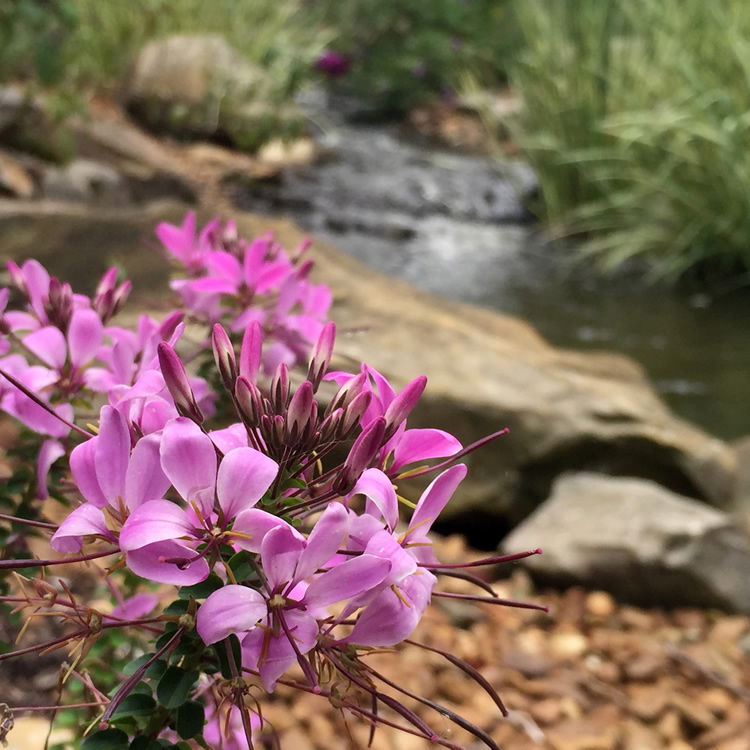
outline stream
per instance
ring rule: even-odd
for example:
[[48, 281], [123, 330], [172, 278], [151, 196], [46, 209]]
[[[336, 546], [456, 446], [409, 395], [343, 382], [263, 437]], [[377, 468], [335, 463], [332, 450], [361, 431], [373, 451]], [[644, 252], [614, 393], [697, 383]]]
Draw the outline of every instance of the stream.
[[564, 348], [610, 350], [629, 355], [643, 365], [658, 390], [676, 413], [721, 437], [730, 440], [750, 433], [750, 409], [743, 408], [750, 394], [750, 349], [746, 319], [750, 321], [750, 295], [746, 291], [717, 297], [646, 286], [629, 277], [601, 278], [575, 262], [570, 252], [545, 240], [519, 198], [534, 189], [535, 179], [526, 165], [437, 150], [412, 139], [405, 141], [392, 126], [350, 123], [317, 108], [312, 115], [323, 157], [313, 166], [286, 169], [278, 180], [253, 186], [236, 186], [234, 199], [242, 208], [286, 216], [318, 236], [380, 270], [444, 297], [477, 304], [525, 319], [553, 344]]

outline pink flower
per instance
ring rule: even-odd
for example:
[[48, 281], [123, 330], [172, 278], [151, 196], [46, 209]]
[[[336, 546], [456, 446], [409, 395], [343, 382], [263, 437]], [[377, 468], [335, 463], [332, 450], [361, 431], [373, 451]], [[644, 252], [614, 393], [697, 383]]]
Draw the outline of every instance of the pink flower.
[[53, 548], [63, 553], [80, 550], [84, 536], [95, 535], [115, 542], [116, 536], [108, 529], [107, 516], [122, 524], [128, 514], [143, 504], [163, 496], [170, 483], [161, 468], [159, 457], [159, 437], [147, 436], [139, 440], [131, 452], [131, 438], [129, 428], [121, 413], [106, 405], [101, 411], [99, 434], [76, 447], [71, 453], [70, 468], [75, 483], [86, 502], [74, 510], [60, 525], [50, 542]]
[[164, 428], [160, 442], [160, 467], [185, 504], [185, 508], [166, 499], [154, 499], [135, 508], [123, 525], [120, 535], [120, 546], [126, 552], [129, 567], [140, 576], [155, 581], [184, 585], [205, 579], [210, 571], [204, 555], [196, 554], [196, 547], [203, 542], [216, 545], [226, 536], [228, 541], [235, 540], [228, 529], [237, 516], [251, 508], [259, 501], [276, 477], [278, 466], [274, 461], [258, 451], [248, 447], [238, 447], [231, 450], [218, 462], [214, 443], [193, 421], [180, 417], [169, 422]]

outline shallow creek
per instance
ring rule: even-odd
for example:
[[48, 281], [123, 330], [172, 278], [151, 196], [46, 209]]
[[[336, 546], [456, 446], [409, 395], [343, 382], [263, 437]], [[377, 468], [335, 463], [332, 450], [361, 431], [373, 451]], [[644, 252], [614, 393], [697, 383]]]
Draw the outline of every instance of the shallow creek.
[[236, 188], [235, 201], [244, 208], [287, 216], [317, 235], [373, 266], [436, 294], [485, 306], [521, 317], [533, 324], [553, 345], [581, 349], [607, 349], [627, 354], [643, 364], [657, 388], [678, 414], [729, 440], [750, 433], [750, 346], [749, 342], [750, 298], [748, 291], [718, 297], [645, 287], [629, 278], [601, 279], [575, 263], [566, 251], [544, 242], [519, 198], [534, 188], [534, 178], [523, 164], [501, 164], [489, 158], [444, 152], [399, 137], [395, 130], [379, 125], [352, 124], [319, 112], [313, 115], [324, 157], [313, 166], [286, 170], [279, 180], [258, 186]]

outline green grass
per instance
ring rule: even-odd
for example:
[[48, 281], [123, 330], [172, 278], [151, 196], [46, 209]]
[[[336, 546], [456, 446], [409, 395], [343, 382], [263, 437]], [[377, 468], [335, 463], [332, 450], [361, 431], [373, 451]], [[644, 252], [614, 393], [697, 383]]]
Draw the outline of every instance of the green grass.
[[526, 43], [512, 77], [525, 103], [517, 138], [539, 177], [543, 201], [540, 211], [557, 233], [582, 236], [581, 253], [597, 259], [606, 270], [637, 258], [645, 262], [650, 274], [674, 279], [688, 272], [746, 274], [750, 269], [750, 4], [742, 0], [711, 3], [695, 0], [517, 0], [516, 13]]
[[326, 39], [304, 13], [302, 0], [156, 0], [129, 0], [123, 2], [104, 0], [68, 0], [79, 20], [68, 43], [68, 75], [77, 82], [92, 85], [115, 84], [121, 80], [138, 49], [149, 40], [173, 33], [220, 33], [252, 62], [261, 65], [271, 73], [281, 93], [290, 94], [308, 73], [312, 61], [324, 46]]

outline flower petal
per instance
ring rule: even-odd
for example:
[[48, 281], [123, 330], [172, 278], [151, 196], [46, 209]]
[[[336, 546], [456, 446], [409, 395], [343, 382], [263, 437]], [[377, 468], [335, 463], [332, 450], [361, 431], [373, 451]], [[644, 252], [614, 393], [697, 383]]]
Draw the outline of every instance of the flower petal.
[[102, 341], [103, 331], [103, 325], [97, 313], [90, 309], [78, 309], [73, 312], [69, 324], [67, 337], [71, 363], [76, 367], [81, 367], [93, 359]]
[[208, 564], [204, 558], [199, 559], [179, 566], [166, 560], [179, 558], [189, 560], [195, 556], [195, 550], [172, 540], [168, 540], [148, 545], [144, 547], [127, 552], [126, 557], [127, 565], [132, 572], [143, 578], [157, 582], [171, 584], [179, 586], [196, 584], [206, 579], [210, 572]]
[[244, 633], [254, 628], [267, 613], [267, 606], [264, 598], [256, 591], [245, 586], [235, 585], [227, 585], [211, 594], [199, 608], [196, 620], [196, 630], [206, 645], [222, 640], [232, 634]]
[[123, 550], [128, 551], [140, 548], [153, 543], [172, 539], [172, 540], [185, 536], [194, 537], [193, 527], [185, 510], [168, 500], [151, 500], [135, 508], [123, 525], [120, 535], [120, 545]]
[[139, 506], [147, 501], [161, 499], [170, 485], [170, 481], [163, 472], [160, 461], [160, 437], [155, 435], [148, 435], [139, 440], [133, 451], [126, 471], [124, 499], [127, 507], [132, 511]]
[[130, 453], [130, 432], [124, 417], [115, 409], [110, 406], [103, 406], [100, 413], [100, 429], [95, 451], [95, 458], [96, 474], [100, 488], [110, 504], [117, 508], [119, 498], [124, 498], [125, 492], [125, 479]]
[[217, 460], [214, 446], [209, 437], [192, 421], [182, 416], [171, 421], [164, 427], [161, 444], [161, 460], [162, 468], [179, 494], [188, 502], [197, 501], [205, 515], [209, 515], [213, 506], [213, 495], [215, 486]]
[[371, 505], [375, 506], [382, 516], [390, 530], [394, 530], [398, 522], [398, 503], [395, 490], [391, 481], [380, 469], [370, 468], [363, 472], [349, 496], [363, 494], [367, 499], [366, 512], [373, 516], [377, 515]]
[[285, 524], [269, 531], [265, 536], [261, 545], [261, 559], [266, 577], [271, 590], [280, 587], [288, 588], [288, 584], [296, 583], [295, 570], [301, 553], [305, 546], [305, 541], [298, 536], [290, 526]]
[[254, 506], [268, 489], [278, 473], [278, 464], [272, 459], [251, 447], [239, 447], [228, 452], [223, 458], [219, 467], [217, 481], [217, 494], [219, 503], [227, 519], [232, 519], [241, 511]]
[[456, 438], [449, 433], [438, 429], [407, 429], [401, 436], [394, 450], [393, 463], [389, 471], [395, 472], [404, 466], [419, 461], [434, 458], [451, 456], [461, 450], [463, 446]]
[[100, 509], [89, 503], [85, 503], [72, 511], [60, 525], [50, 540], [50, 546], [57, 551], [62, 553], [75, 552], [81, 549], [83, 538], [88, 535], [101, 535], [110, 536], [106, 523], [104, 515]]
[[251, 508], [238, 514], [232, 528], [232, 532], [238, 532], [242, 536], [232, 537], [233, 543], [239, 548], [256, 553], [260, 553], [263, 540], [267, 534], [273, 529], [283, 526], [291, 528], [284, 519], [257, 508]]
[[392, 646], [402, 641], [410, 635], [419, 621], [430, 599], [436, 578], [426, 570], [419, 573], [408, 577], [399, 587], [400, 597], [388, 587], [380, 594], [363, 610], [352, 631], [344, 640], [345, 642], [371, 646]]
[[[418, 537], [425, 536], [467, 473], [467, 467], [463, 464], [459, 464], [446, 470], [435, 478], [422, 494], [409, 524], [409, 529], [414, 530], [414, 534]], [[413, 542], [414, 536], [409, 537]]]
[[57, 327], [47, 326], [34, 331], [23, 338], [23, 345], [39, 358], [45, 364], [58, 370], [64, 367], [67, 355], [67, 346], [64, 335]]
[[37, 491], [37, 498], [44, 499], [48, 497], [47, 477], [52, 464], [66, 453], [62, 443], [56, 440], [45, 440], [41, 445], [37, 459], [37, 483], [36, 487]]
[[71, 453], [70, 462], [70, 468], [75, 483], [84, 498], [90, 503], [98, 507], [104, 507], [108, 503], [98, 483], [95, 466], [95, 458], [96, 448], [99, 438], [94, 437], [75, 447]]
[[343, 504], [336, 502], [331, 502], [316, 523], [307, 540], [307, 544], [301, 554], [297, 565], [296, 576], [297, 580], [306, 578], [314, 574], [317, 570], [328, 562], [344, 544], [349, 525], [349, 515]]
[[311, 583], [305, 595], [305, 603], [311, 607], [324, 607], [339, 601], [363, 594], [383, 581], [390, 571], [390, 562], [386, 559], [372, 555], [363, 554], [331, 569], [318, 577]]

